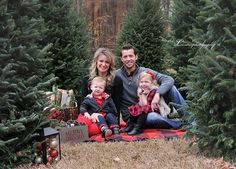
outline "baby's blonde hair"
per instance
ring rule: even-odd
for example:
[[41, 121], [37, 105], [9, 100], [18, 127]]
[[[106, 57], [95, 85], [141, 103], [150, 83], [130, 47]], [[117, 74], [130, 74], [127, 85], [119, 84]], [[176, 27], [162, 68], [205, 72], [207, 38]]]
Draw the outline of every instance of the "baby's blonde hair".
[[90, 87], [93, 83], [98, 82], [104, 82], [104, 83], [106, 87], [106, 79], [102, 77], [98, 76], [96, 77], [95, 77], [91, 80], [91, 84]]

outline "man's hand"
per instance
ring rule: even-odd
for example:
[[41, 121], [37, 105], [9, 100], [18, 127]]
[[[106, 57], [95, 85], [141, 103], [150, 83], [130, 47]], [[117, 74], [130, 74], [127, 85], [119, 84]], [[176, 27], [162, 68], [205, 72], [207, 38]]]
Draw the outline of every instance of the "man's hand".
[[89, 113], [87, 112], [85, 112], [84, 115], [87, 119], [91, 119], [91, 117]]
[[97, 113], [93, 113], [91, 116], [91, 117], [92, 122], [96, 123], [94, 122], [99, 122], [98, 116], [103, 116], [101, 114]]
[[160, 94], [158, 93], [157, 92], [153, 98], [151, 105], [152, 112], [153, 111], [154, 111], [158, 109], [159, 109], [159, 104]]

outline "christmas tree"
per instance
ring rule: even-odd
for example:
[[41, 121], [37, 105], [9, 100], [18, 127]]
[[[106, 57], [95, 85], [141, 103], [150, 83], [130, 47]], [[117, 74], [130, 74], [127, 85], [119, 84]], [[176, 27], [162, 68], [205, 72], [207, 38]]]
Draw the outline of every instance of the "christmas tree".
[[73, 89], [77, 94], [81, 85], [81, 78], [87, 70], [88, 64], [88, 60], [89, 36], [86, 30], [86, 24], [82, 9], [77, 12], [73, 10], [71, 5], [71, 1], [63, 0], [42, 0], [42, 7], [40, 11], [44, 19], [46, 24], [47, 30], [43, 39], [43, 45], [50, 43], [52, 43], [52, 46], [50, 50], [51, 54], [48, 55], [48, 59], [50, 60], [47, 65], [48, 73], [54, 73], [59, 79], [57, 82], [57, 87], [65, 89]]
[[235, 27], [236, 19], [235, 15], [236, 11], [236, 3], [230, 0], [224, 1], [226, 0], [206, 0], [205, 6], [201, 8], [199, 14], [198, 12], [197, 20], [203, 24], [207, 24], [207, 30], [193, 30], [194, 34], [193, 39], [199, 44], [199, 48], [196, 54], [190, 61], [192, 65], [188, 67], [189, 81], [186, 85], [188, 89], [188, 99], [192, 101], [189, 104], [189, 110], [186, 115], [192, 124], [187, 127], [187, 132], [188, 136], [194, 136], [199, 147], [203, 150], [208, 150], [212, 155], [223, 156], [235, 159], [236, 147], [236, 124], [235, 120], [236, 116], [236, 85], [235, 81], [236, 77], [236, 31]]
[[132, 44], [138, 51], [138, 57], [139, 55], [138, 63], [139, 65], [154, 69], [155, 70], [162, 70], [163, 60], [162, 38], [163, 34], [163, 22], [162, 17], [163, 17], [160, 5], [160, 1], [154, 0], [144, 0], [146, 1], [138, 0], [133, 1], [133, 6], [127, 14], [122, 24], [121, 32], [118, 37], [116, 48], [116, 54], [119, 55], [120, 50], [123, 45], [127, 43]]
[[38, 43], [45, 28], [42, 19], [38, 14], [38, 10], [40, 9], [40, 5], [37, 0], [29, 0], [19, 1], [9, 0], [7, 1], [1, 1], [0, 8], [0, 58], [1, 65], [0, 68], [0, 75], [1, 79], [0, 86], [0, 136], [0, 164], [2, 168], [12, 168], [17, 165], [33, 160], [34, 156], [34, 149], [33, 144], [36, 143], [39, 131], [47, 122], [47, 121], [42, 114], [42, 111], [46, 104], [46, 100], [43, 94], [44, 89], [50, 85], [55, 79], [51, 77], [46, 77], [42, 76], [47, 72], [44, 68], [45, 60], [44, 56], [50, 46], [42, 47]]
[[172, 30], [171, 37], [172, 37], [170, 45], [171, 45], [171, 54], [173, 57], [173, 62], [172, 67], [177, 73], [173, 75], [175, 78], [177, 82], [177, 86], [179, 87], [183, 87], [185, 82], [188, 80], [188, 74], [186, 71], [187, 65], [189, 65], [189, 59], [193, 57], [198, 49], [198, 43], [195, 41], [193, 41], [197, 39], [192, 39], [194, 33], [198, 30], [204, 30], [205, 27], [203, 22], [199, 22], [196, 18], [202, 5], [203, 6], [204, 2], [199, 0], [175, 0], [173, 4], [173, 11], [171, 19], [172, 26]]

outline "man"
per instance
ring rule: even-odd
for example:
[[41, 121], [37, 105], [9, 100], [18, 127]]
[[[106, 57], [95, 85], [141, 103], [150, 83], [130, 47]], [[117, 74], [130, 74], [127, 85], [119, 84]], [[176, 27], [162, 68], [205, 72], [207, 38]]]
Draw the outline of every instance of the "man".
[[[122, 79], [123, 83], [123, 88], [121, 102], [121, 108], [120, 108], [123, 120], [128, 123], [129, 118], [129, 114], [128, 107], [137, 103], [138, 102], [137, 91], [137, 80], [138, 74], [148, 69], [146, 68], [137, 66], [136, 63], [138, 56], [136, 49], [131, 45], [128, 44], [122, 47], [120, 55], [123, 66], [116, 71], [116, 76], [118, 76]], [[174, 79], [171, 77], [157, 72], [152, 70], [155, 74], [155, 78], [159, 86], [153, 99], [151, 106], [152, 110], [158, 109], [158, 103], [161, 94], [164, 98], [167, 103], [171, 102], [175, 103], [179, 105], [185, 105], [186, 103], [182, 96], [174, 85]], [[162, 116], [154, 112], [148, 113], [146, 124], [148, 127], [155, 128], [176, 128], [180, 127], [180, 122], [176, 122]], [[182, 112], [178, 112], [180, 116], [184, 116]]]

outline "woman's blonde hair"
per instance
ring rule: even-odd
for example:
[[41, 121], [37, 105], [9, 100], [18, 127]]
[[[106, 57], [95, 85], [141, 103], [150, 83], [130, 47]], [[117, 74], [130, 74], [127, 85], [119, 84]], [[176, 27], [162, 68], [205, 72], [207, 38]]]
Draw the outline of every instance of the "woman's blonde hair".
[[107, 57], [109, 64], [110, 62], [110, 68], [109, 66], [107, 77], [106, 75], [106, 80], [108, 85], [111, 85], [115, 76], [115, 56], [109, 49], [105, 48], [98, 48], [95, 53], [91, 63], [91, 65], [89, 69], [90, 71], [90, 79], [91, 81], [94, 77], [98, 76], [97, 61], [100, 55], [104, 55]]

